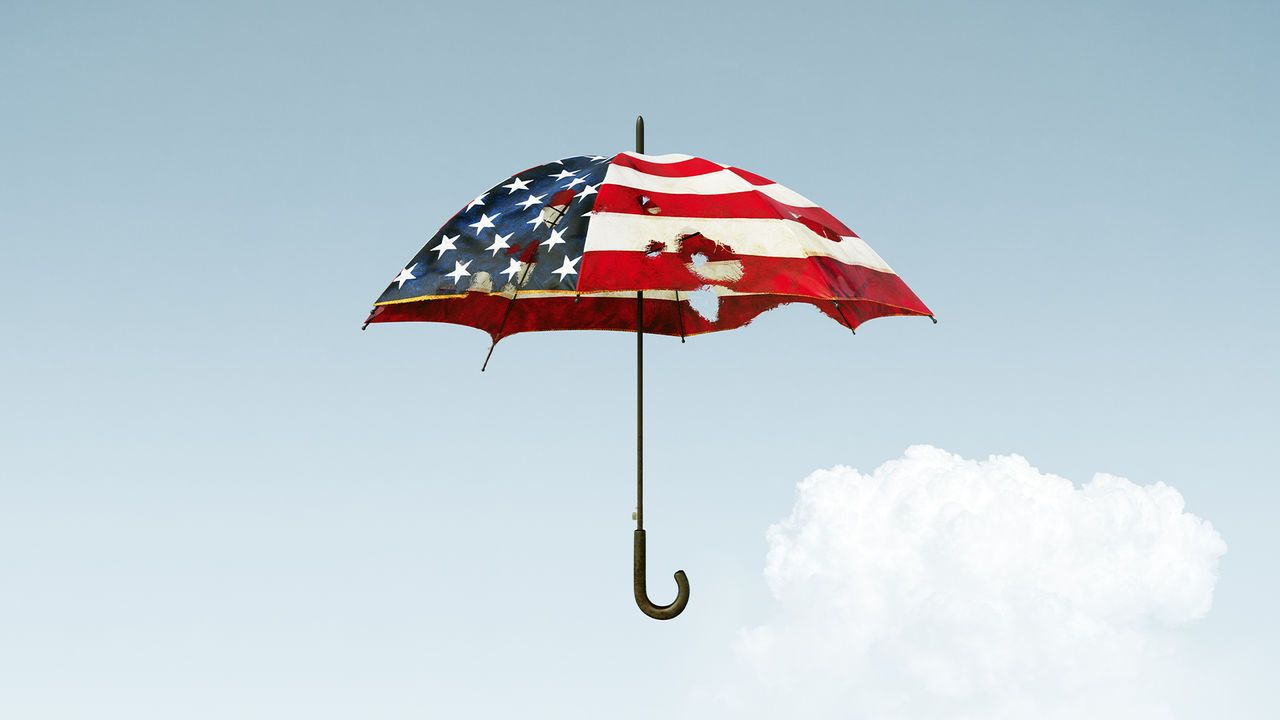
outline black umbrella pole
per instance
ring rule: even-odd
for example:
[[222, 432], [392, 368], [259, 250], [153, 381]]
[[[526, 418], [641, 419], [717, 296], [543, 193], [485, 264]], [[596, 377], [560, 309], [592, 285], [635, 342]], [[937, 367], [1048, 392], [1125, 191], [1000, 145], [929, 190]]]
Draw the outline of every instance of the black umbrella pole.
[[637, 442], [636, 447], [637, 480], [636, 527], [637, 532], [643, 533], [643, 333], [643, 291], [637, 291], [637, 297], [636, 366], [637, 370], [636, 383], [637, 392], [636, 415]]
[[680, 614], [688, 604], [690, 592], [687, 577], [682, 569], [673, 574], [677, 585], [677, 598], [669, 605], [656, 605], [647, 596], [646, 536], [643, 527], [643, 336], [644, 332], [643, 305], [643, 292], [637, 291], [637, 455], [637, 501], [635, 514], [636, 526], [633, 549], [633, 588], [635, 601], [642, 612], [652, 618], [662, 620], [672, 619]]

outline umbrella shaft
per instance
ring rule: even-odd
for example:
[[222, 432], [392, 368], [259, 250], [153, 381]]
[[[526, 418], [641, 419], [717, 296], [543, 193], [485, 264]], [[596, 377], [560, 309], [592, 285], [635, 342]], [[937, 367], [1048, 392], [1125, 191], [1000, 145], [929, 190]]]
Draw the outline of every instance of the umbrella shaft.
[[[643, 291], [637, 291], [637, 318], [636, 325], [637, 347], [637, 490], [636, 515], [636, 530], [643, 530], [643, 326]], [[643, 117], [638, 116], [636, 123], [636, 152], [644, 154], [644, 126]]]
[[643, 337], [644, 333], [643, 304], [643, 295], [642, 291], [637, 291], [637, 315], [636, 328], [637, 350], [636, 377], [637, 399], [636, 403], [637, 413], [637, 481], [636, 521], [636, 530], [643, 530]]

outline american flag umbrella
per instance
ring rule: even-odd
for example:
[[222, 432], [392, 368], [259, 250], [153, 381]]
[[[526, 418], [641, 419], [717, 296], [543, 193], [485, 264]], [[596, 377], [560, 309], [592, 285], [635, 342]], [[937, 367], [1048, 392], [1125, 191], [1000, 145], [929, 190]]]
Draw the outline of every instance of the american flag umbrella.
[[[571, 157], [524, 170], [471, 200], [403, 267], [377, 300], [365, 324], [422, 321], [462, 324], [486, 331], [492, 338], [489, 355], [500, 338], [528, 331], [587, 329], [635, 331], [637, 342], [637, 492], [633, 560], [635, 601], [646, 616], [666, 620], [681, 614], [690, 597], [685, 572], [676, 571], [677, 597], [670, 605], [656, 605], [647, 597], [643, 501], [643, 337], [646, 333], [685, 337], [741, 327], [765, 311], [789, 303], [809, 303], [851, 331], [868, 319], [894, 315], [932, 316], [931, 312], [874, 250], [838, 219], [798, 193], [752, 172], [690, 155], [644, 155], [643, 118], [637, 118], [637, 152]], [[716, 299], [714, 310], [691, 302], [694, 294]]]

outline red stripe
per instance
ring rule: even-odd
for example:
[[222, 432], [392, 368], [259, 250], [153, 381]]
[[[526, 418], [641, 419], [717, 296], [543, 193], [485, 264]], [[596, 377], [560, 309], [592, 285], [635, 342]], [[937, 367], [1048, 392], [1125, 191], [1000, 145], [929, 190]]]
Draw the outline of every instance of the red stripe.
[[[722, 285], [739, 292], [801, 296], [817, 298], [836, 298], [881, 304], [899, 310], [899, 314], [932, 315], [931, 311], [896, 274], [844, 263], [826, 256], [794, 258], [740, 255], [735, 257], [742, 266], [742, 278]], [[583, 258], [577, 289], [584, 292], [648, 289], [668, 289], [690, 291], [708, 285], [709, 281], [696, 273], [693, 265], [671, 251], [651, 256], [643, 252], [613, 251], [588, 251]]]
[[785, 219], [802, 223], [818, 234], [838, 242], [838, 237], [856, 237], [855, 233], [838, 219], [820, 207], [798, 207], [785, 204], [757, 191], [709, 195], [660, 193], [635, 189], [607, 182], [599, 187], [593, 211], [598, 213], [603, 212], [643, 215], [653, 214], [641, 202], [640, 197], [649, 197], [649, 206], [656, 207], [661, 215], [675, 217]]
[[753, 184], [758, 186], [776, 184], [771, 180], [759, 175], [736, 167], [730, 167], [726, 169]]
[[758, 174], [736, 167], [728, 167], [696, 156], [686, 160], [668, 163], [655, 162], [635, 157], [626, 153], [620, 153], [611, 160], [611, 164], [627, 167], [651, 175], [665, 177], [688, 177], [717, 172], [728, 171], [756, 186], [776, 184], [773, 181]]
[[724, 167], [719, 164], [700, 158], [695, 157], [685, 160], [669, 163], [659, 163], [641, 159], [625, 153], [620, 153], [611, 160], [611, 164], [631, 168], [649, 175], [665, 177], [688, 177], [724, 171]]
[[[427, 300], [378, 307], [369, 319], [369, 323], [414, 322], [440, 322], [464, 325], [481, 329], [496, 338], [499, 326], [503, 337], [533, 331], [588, 329], [634, 331], [636, 326], [636, 302], [633, 298], [557, 297], [520, 298], [513, 303], [506, 297], [477, 293], [469, 293], [457, 298]], [[731, 296], [720, 299], [717, 321], [712, 322], [700, 315], [685, 301], [655, 300], [646, 298], [644, 302], [645, 333], [673, 336], [689, 336], [741, 327], [762, 313], [784, 304], [805, 303], [814, 305], [838, 323], [852, 327], [875, 317], [911, 314], [898, 309], [871, 303], [841, 301], [839, 311], [832, 302], [804, 298], [761, 296]]]

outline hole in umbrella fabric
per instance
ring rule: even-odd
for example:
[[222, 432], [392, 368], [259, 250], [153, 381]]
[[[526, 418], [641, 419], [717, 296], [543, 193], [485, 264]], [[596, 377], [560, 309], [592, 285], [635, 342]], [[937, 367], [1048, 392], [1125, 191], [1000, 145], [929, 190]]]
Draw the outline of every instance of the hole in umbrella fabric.
[[719, 313], [720, 299], [718, 294], [707, 285], [687, 294], [687, 300], [691, 308], [702, 317], [711, 322], [717, 322]]

